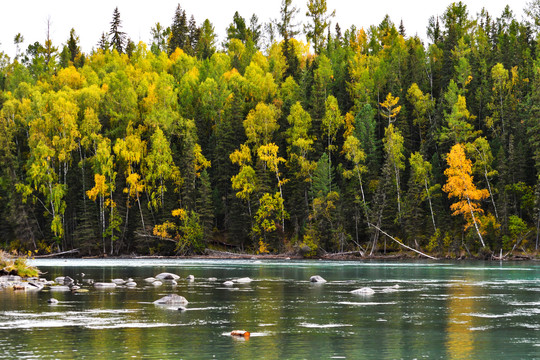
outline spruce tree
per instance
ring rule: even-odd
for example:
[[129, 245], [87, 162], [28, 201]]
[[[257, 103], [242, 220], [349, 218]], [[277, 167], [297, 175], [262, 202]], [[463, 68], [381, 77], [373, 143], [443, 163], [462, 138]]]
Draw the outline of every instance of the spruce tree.
[[114, 49], [116, 49], [119, 53], [123, 53], [126, 45], [127, 39], [126, 34], [121, 31], [122, 26], [119, 11], [117, 6], [113, 12], [113, 20], [112, 18], [109, 34], [110, 39], [110, 43]]
[[180, 4], [178, 4], [173, 18], [173, 22], [171, 26], [171, 35], [169, 43], [169, 54], [173, 53], [177, 48], [185, 49], [188, 38], [188, 30], [187, 19], [185, 11], [181, 9]]

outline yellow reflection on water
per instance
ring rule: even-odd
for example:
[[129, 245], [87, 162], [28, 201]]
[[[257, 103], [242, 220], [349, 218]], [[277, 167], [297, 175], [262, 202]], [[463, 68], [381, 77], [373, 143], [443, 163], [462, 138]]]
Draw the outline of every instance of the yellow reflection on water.
[[474, 351], [475, 333], [472, 329], [474, 318], [471, 314], [475, 312], [475, 302], [474, 297], [479, 292], [478, 287], [474, 286], [467, 282], [451, 285], [448, 290], [449, 298], [447, 307], [448, 309], [447, 334], [446, 347], [448, 359], [467, 359], [471, 358]]

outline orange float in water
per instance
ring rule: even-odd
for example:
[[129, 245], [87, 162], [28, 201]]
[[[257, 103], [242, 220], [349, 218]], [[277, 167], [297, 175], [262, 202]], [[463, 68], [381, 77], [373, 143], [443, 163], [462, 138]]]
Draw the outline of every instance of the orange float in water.
[[248, 338], [250, 337], [250, 333], [248, 331], [242, 330], [234, 330], [231, 332], [231, 336], [234, 336]]

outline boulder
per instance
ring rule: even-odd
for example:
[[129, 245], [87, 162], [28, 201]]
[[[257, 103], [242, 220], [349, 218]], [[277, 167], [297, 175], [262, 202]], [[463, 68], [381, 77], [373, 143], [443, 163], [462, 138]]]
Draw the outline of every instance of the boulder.
[[315, 275], [310, 277], [310, 282], [319, 283], [323, 283], [328, 282], [325, 279], [318, 275]]
[[33, 291], [39, 291], [43, 289], [44, 288], [44, 284], [40, 282], [29, 282], [28, 281], [26, 290]]
[[176, 274], [164, 272], [157, 275], [154, 277], [158, 280], [177, 280], [181, 277], [177, 275]]
[[371, 295], [375, 293], [375, 292], [372, 288], [366, 287], [365, 287], [351, 291], [351, 293], [361, 295]]
[[154, 304], [159, 305], [187, 305], [188, 303], [187, 299], [185, 297], [175, 294], [171, 294], [164, 297], [153, 302]]
[[74, 279], [70, 278], [72, 277], [67, 276], [65, 277], [64, 277], [63, 281], [63, 285], [70, 286], [74, 285], [75, 283]]
[[64, 282], [65, 277], [63, 276], [59, 276], [61, 277], [56, 277], [54, 281], [58, 284], [63, 284]]

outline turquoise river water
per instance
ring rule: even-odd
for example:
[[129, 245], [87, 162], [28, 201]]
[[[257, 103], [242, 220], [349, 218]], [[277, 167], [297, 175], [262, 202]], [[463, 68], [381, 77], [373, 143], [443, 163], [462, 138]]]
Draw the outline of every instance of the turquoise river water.
[[[540, 359], [540, 264], [536, 262], [511, 263], [485, 262], [413, 262], [359, 261], [350, 262], [237, 260], [109, 259], [42, 259], [30, 261], [50, 278], [67, 275], [82, 283], [87, 292], [80, 293], [43, 291], [35, 292], [0, 290], [0, 358], [15, 359], [53, 358], [58, 359], [338, 359]], [[114, 278], [133, 278], [138, 286], [99, 290], [81, 280], [109, 281]], [[154, 305], [153, 301], [172, 293], [184, 296], [189, 302], [185, 311]], [[178, 285], [147, 286], [143, 279], [165, 271], [179, 274]], [[224, 286], [223, 281], [252, 277], [252, 283]], [[236, 329], [248, 330], [252, 335], [246, 339], [229, 336]], [[357, 295], [350, 291], [369, 286], [375, 293], [368, 295]], [[320, 275], [328, 281], [323, 284], [309, 283], [311, 275]], [[47, 299], [58, 298], [59, 304], [49, 306]], [[186, 281], [187, 275], [195, 275], [195, 282]]]

